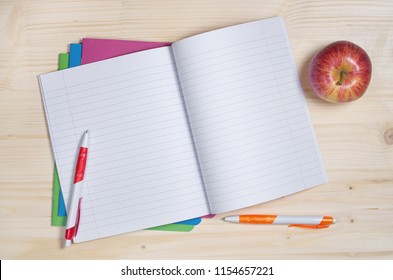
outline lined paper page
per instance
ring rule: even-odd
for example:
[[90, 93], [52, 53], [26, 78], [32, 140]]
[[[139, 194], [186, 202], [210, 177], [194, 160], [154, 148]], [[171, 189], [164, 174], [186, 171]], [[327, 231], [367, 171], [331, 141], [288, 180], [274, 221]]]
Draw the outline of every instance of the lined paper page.
[[41, 90], [45, 107], [52, 144], [66, 203], [68, 203], [78, 145], [83, 131], [89, 128], [90, 144], [86, 170], [81, 221], [76, 241], [79, 242], [169, 223], [205, 215], [209, 212], [196, 158], [193, 144], [170, 48], [166, 47], [124, 56], [40, 76]]
[[189, 117], [212, 212], [219, 213], [252, 205], [280, 197], [318, 185], [327, 181], [302, 90], [299, 81], [282, 18], [273, 18], [239, 25], [198, 35], [173, 44], [173, 49]]

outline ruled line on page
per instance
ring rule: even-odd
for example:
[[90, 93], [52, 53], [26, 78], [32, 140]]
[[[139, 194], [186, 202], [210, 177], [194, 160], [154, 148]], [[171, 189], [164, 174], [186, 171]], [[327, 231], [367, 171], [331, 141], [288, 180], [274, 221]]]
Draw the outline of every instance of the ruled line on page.
[[[259, 182], [255, 185], [254, 192], [246, 193], [242, 192], [242, 191], [237, 189], [233, 192], [231, 193], [233, 194], [237, 193], [236, 195], [231, 197], [232, 198], [224, 199], [219, 200], [218, 198], [217, 203], [222, 203], [226, 204], [228, 201], [233, 200], [237, 200], [240, 198], [249, 197], [253, 197], [256, 195], [263, 193], [267, 193], [272, 190], [274, 189], [285, 188], [290, 185], [293, 185], [294, 181], [293, 180], [289, 180], [285, 182], [280, 182], [279, 184], [273, 185], [274, 181], [265, 182], [265, 183], [268, 187], [267, 188], [262, 190], [262, 193], [260, 190], [260, 184]], [[323, 175], [323, 171], [319, 170], [318, 170], [313, 173], [305, 176], [305, 178], [310, 178], [315, 176], [319, 177]], [[295, 173], [287, 175], [283, 175], [285, 176], [280, 178], [283, 179], [287, 179], [293, 177], [294, 175], [298, 175], [298, 172], [295, 172]], [[319, 169], [319, 167], [314, 165], [313, 169]], [[221, 194], [217, 197], [222, 198]], [[298, 180], [299, 184], [300, 186], [300, 180]], [[281, 197], [279, 196], [278, 196], [274, 198], [276, 198]], [[273, 199], [273, 198], [268, 198], [270, 199], [268, 200]], [[278, 178], [277, 181], [279, 180]]]
[[[130, 71], [119, 74], [113, 75], [108, 75], [104, 78], [99, 80], [95, 80], [94, 78], [88, 81], [80, 83], [75, 83], [71, 85], [68, 85], [68, 87], [71, 91], [73, 88], [77, 88], [84, 85], [96, 84], [97, 82], [111, 79], [116, 78], [120, 76], [132, 75], [134, 73], [139, 73], [142, 71], [146, 70], [150, 70], [150, 71], [154, 68], [165, 67], [169, 66], [173, 64], [173, 62], [171, 62], [166, 64], [158, 65], [151, 67], [141, 68], [137, 70]], [[53, 96], [45, 97], [49, 99], [55, 97], [54, 94], [55, 92], [63, 90], [63, 87], [59, 87], [61, 88], [58, 88], [47, 90], [47, 93], [51, 94]], [[62, 70], [66, 72], [71, 71], [68, 69]], [[92, 88], [90, 85], [88, 88]], [[165, 72], [160, 72], [163, 73]]]
[[[98, 119], [102, 119], [102, 120], [110, 123], [114, 120], [124, 119], [125, 117], [129, 118], [128, 123], [133, 122], [137, 122], [148, 118], [139, 117], [141, 118], [131, 118], [127, 112], [133, 108], [141, 114], [150, 112], [152, 110], [160, 111], [160, 114], [156, 114], [158, 115], [165, 116], [176, 115], [180, 113], [181, 109], [173, 106], [181, 103], [177, 101], [179, 100], [171, 99], [166, 100], [168, 105], [161, 106], [155, 102], [151, 104], [144, 104], [147, 106], [141, 106], [135, 108], [135, 107], [126, 102], [119, 103], [118, 105], [111, 105], [109, 106], [101, 105], [96, 108], [93, 108], [84, 113], [82, 109], [80, 112], [73, 113], [74, 117], [86, 122], [91, 122], [91, 118]], [[54, 119], [60, 124], [67, 124], [68, 122], [57, 121], [60, 119]], [[157, 116], [152, 116], [148, 119], [154, 120]], [[61, 131], [61, 129], [57, 129], [59, 130], [54, 130], [54, 132]], [[90, 104], [90, 107], [95, 105]], [[147, 108], [143, 111], [144, 107]], [[86, 114], [87, 112], [92, 114]], [[84, 125], [84, 123], [79, 125]]]
[[[218, 51], [222, 52], [225, 49], [229, 49], [234, 47], [243, 46], [248, 44], [255, 45], [255, 43], [261, 41], [265, 40], [265, 38], [260, 38], [256, 39], [252, 39], [247, 41], [242, 41], [241, 43], [237, 42], [234, 42], [219, 48], [214, 48], [213, 50], [209, 50], [201, 52], [198, 52], [198, 54], [191, 55], [189, 54], [188, 53], [186, 57], [176, 58], [176, 63], [180, 64], [177, 69], [181, 69], [183, 67], [185, 67], [181, 64], [186, 60], [196, 59], [196, 60], [200, 59], [200, 55], [205, 55], [209, 53]], [[269, 39], [274, 39], [281, 38], [284, 36], [281, 34], [270, 36]], [[184, 64], [188, 66], [188, 62]], [[246, 48], [250, 50], [250, 47]]]
[[[207, 72], [206, 75], [218, 72], [226, 68], [216, 67], [219, 66], [224, 66], [229, 64], [234, 65], [238, 67], [246, 66], [252, 64], [255, 62], [261, 62], [265, 61], [269, 59], [269, 52], [267, 48], [262, 51], [255, 52], [249, 55], [235, 56], [235, 58], [231, 58], [227, 60], [221, 61], [219, 62], [209, 61], [209, 64], [205, 65], [206, 66], [214, 65], [216, 70], [212, 72]], [[186, 72], [182, 72], [183, 81], [199, 76], [197, 75], [193, 75], [187, 79], [186, 76], [196, 72], [202, 70], [201, 66], [200, 68], [194, 68], [190, 69]], [[272, 57], [277, 58], [285, 57], [289, 54], [285, 53], [283, 54], [279, 53], [279, 54]], [[282, 48], [274, 50], [277, 52], [286, 51]], [[259, 46], [255, 49], [260, 49], [261, 46]], [[246, 51], [254, 50], [252, 49], [247, 49]], [[194, 65], [199, 65], [196, 61]], [[214, 58], [222, 58], [218, 56]], [[263, 58], [257, 58], [261, 56]], [[251, 59], [251, 62], [247, 61]], [[240, 62], [242, 63], [235, 63]]]
[[[122, 224], [127, 224], [129, 228], [129, 224], [135, 223], [139, 220], [151, 219], [155, 218], [155, 219], [159, 218], [164, 214], [168, 214], [171, 216], [175, 215], [179, 217], [179, 213], [184, 213], [184, 211], [189, 209], [192, 208], [196, 208], [196, 209], [200, 208], [204, 206], [204, 204], [197, 203], [195, 204], [191, 204], [187, 201], [185, 201], [186, 206], [183, 206], [183, 204], [177, 205], [180, 207], [176, 209], [172, 209], [165, 211], [161, 211], [154, 213], [147, 213], [149, 214], [143, 213], [146, 215], [140, 215], [136, 217], [131, 219], [129, 216], [124, 215], [120, 216], [121, 220], [122, 221], [116, 221], [115, 223], [113, 218], [105, 219], [102, 220], [104, 221], [110, 221], [105, 223], [100, 224], [100, 229], [106, 228], [110, 228], [112, 233], [113, 227]], [[91, 228], [87, 227], [90, 224], [87, 221], [86, 226], [86, 231], [90, 230]], [[145, 229], [142, 227], [138, 228], [141, 229]], [[179, 218], [180, 220], [176, 220], [180, 222], [181, 218]], [[124, 220], [123, 218], [122, 216], [124, 216]]]
[[[83, 95], [78, 96], [76, 99], [72, 98], [70, 100], [72, 101], [73, 107], [74, 108], [81, 106], [83, 106], [90, 103], [92, 96], [94, 96], [94, 100], [99, 101], [104, 101], [111, 100], [114, 96], [119, 97], [131, 97], [129, 93], [130, 92], [124, 92], [125, 88], [126, 89], [132, 88], [132, 86], [128, 86], [124, 87], [118, 88], [113, 89], [113, 87], [110, 91], [112, 95], [113, 96], [107, 97], [108, 90], [107, 90], [100, 92], [95, 92], [91, 95], [87, 95], [84, 91]], [[173, 86], [174, 85], [171, 83], [166, 84], [153, 87], [148, 89], [150, 94], [133, 100], [137, 101], [139, 99], [143, 99], [146, 97], [151, 97], [155, 96], [154, 90], [159, 90], [161, 91], [163, 87], [169, 86]], [[63, 101], [59, 102], [51, 102], [51, 107], [55, 107], [55, 105], [60, 105], [64, 103], [66, 101]], [[132, 90], [134, 95], [139, 92], [143, 93], [146, 93], [146, 89], [144, 89], [139, 91]], [[120, 91], [123, 93], [120, 95], [115, 95], [114, 93], [118, 91]], [[99, 99], [100, 95], [104, 96], [104, 98]], [[57, 98], [56, 96], [55, 100], [59, 100], [58, 96]], [[167, 91], [172, 93], [172, 90]], [[52, 110], [52, 112], [53, 112], [57, 110]], [[150, 93], [153, 92], [153, 94]], [[86, 101], [84, 102], [81, 101]]]

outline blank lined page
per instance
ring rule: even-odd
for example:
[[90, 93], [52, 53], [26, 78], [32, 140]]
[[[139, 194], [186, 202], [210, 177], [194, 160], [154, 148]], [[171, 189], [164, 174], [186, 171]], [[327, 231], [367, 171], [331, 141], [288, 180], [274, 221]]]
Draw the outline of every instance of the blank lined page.
[[192, 218], [203, 215], [209, 212], [196, 158], [193, 144], [170, 48], [167, 47], [128, 55], [40, 76], [40, 85], [55, 157], [65, 200], [67, 206], [71, 187], [78, 144], [84, 131], [89, 128], [90, 144], [85, 179], [81, 220], [76, 242], [84, 241]]
[[218, 213], [253, 205], [280, 197], [318, 185], [327, 181], [326, 175], [321, 159], [291, 51], [284, 24], [282, 18], [273, 18], [234, 26], [194, 36], [175, 43], [173, 47], [176, 62], [206, 189], [212, 212]]

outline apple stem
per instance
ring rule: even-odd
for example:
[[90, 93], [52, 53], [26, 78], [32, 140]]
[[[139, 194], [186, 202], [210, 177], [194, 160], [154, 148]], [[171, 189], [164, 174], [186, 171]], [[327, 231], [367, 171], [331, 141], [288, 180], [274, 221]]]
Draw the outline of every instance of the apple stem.
[[340, 71], [340, 78], [336, 83], [336, 85], [342, 85], [344, 81], [345, 81], [349, 74], [347, 71], [342, 71], [344, 70]]

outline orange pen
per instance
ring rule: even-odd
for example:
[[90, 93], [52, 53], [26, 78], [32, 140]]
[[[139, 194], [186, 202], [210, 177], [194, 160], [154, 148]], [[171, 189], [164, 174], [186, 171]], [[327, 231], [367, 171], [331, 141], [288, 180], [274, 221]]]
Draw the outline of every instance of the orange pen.
[[332, 224], [336, 223], [336, 219], [330, 216], [296, 216], [274, 215], [261, 215], [253, 214], [251, 215], [244, 215], [228, 216], [222, 219], [225, 221], [235, 223], [258, 224], [263, 224], [284, 225], [315, 229], [324, 228], [328, 228]]

